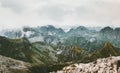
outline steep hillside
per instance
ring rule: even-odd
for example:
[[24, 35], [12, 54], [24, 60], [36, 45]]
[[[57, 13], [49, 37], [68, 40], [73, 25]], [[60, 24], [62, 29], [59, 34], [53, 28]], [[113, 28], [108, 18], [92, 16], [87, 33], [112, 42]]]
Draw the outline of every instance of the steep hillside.
[[99, 58], [105, 58], [111, 56], [120, 56], [120, 50], [119, 52], [118, 48], [114, 47], [110, 42], [106, 42], [102, 48], [97, 50], [88, 56], [85, 56], [81, 62], [90, 62], [95, 60]]
[[79, 60], [85, 55], [87, 54], [86, 51], [79, 47], [74, 45], [70, 46], [65, 46], [62, 48], [63, 49], [59, 51], [58, 54], [58, 60], [64, 62], [74, 61]]
[[36, 63], [36, 62], [42, 64], [42, 62], [40, 60], [39, 54], [34, 51], [37, 51], [26, 38], [18, 39], [9, 39], [4, 37], [0, 37], [0, 54], [4, 56], [10, 57], [15, 59], [20, 60], [27, 62]]
[[99, 49], [98, 51], [93, 54], [93, 56], [104, 58], [103, 57], [115, 56], [119, 56], [120, 54], [119, 50], [117, 49], [119, 48], [114, 47], [110, 42], [106, 42], [103, 47], [104, 48]]
[[36, 42], [31, 44], [37, 49], [35, 50], [39, 51], [39, 54], [41, 58], [41, 62], [42, 61], [47, 64], [51, 64], [58, 61], [58, 58], [56, 54], [57, 50], [58, 49], [54, 46], [53, 45], [47, 44], [44, 42]]

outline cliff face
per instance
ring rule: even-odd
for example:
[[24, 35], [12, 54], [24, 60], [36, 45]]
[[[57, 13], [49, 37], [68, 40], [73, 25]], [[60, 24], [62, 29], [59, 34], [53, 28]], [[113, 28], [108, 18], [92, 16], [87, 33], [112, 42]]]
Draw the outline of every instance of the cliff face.
[[0, 55], [0, 73], [30, 73], [29, 68], [31, 68], [31, 64], [27, 63], [17, 60], [15, 60], [11, 58], [5, 57]]
[[77, 64], [73, 64], [69, 66], [63, 68], [63, 70], [55, 72], [50, 72], [53, 73], [120, 73], [120, 56], [116, 57], [113, 56], [111, 57], [106, 58], [98, 59], [95, 61], [90, 63], [84, 64], [83, 63]]

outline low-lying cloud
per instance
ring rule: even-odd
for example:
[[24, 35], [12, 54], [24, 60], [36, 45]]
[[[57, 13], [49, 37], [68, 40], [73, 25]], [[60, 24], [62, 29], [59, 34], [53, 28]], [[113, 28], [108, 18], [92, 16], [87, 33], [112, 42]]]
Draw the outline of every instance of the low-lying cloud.
[[118, 0], [0, 0], [0, 28], [12, 28], [16, 27], [16, 28], [24, 26], [41, 26], [51, 24], [59, 27], [63, 27], [66, 28], [66, 26], [72, 26], [81, 25], [94, 27], [95, 26], [112, 26], [116, 27], [120, 26], [120, 20], [119, 22], [120, 16], [120, 1]]

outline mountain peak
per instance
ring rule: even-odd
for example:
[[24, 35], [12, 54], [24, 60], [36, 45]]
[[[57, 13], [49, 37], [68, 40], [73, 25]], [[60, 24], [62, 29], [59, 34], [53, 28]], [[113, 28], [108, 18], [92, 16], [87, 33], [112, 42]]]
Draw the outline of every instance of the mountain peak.
[[82, 62], [85, 62], [86, 59], [86, 62], [89, 62], [97, 60], [99, 58], [106, 58], [112, 56], [119, 56], [120, 54], [119, 50], [115, 47], [109, 42], [105, 42], [102, 48], [97, 50], [98, 51], [93, 52], [91, 55], [84, 58], [83, 58]]
[[108, 26], [106, 28], [105, 26], [102, 30], [101, 28], [101, 32], [104, 32], [109, 31], [109, 32], [113, 31], [113, 28], [112, 28]]
[[105, 42], [104, 47], [103, 45], [103, 49], [102, 47], [101, 49], [97, 51], [97, 55], [100, 57], [107, 57], [112, 56], [116, 56], [120, 55], [120, 54], [119, 50], [115, 47], [109, 42]]
[[83, 26], [80, 26], [75, 29], [86, 30], [87, 30], [87, 28]]
[[104, 47], [104, 48], [111, 49], [109, 48], [114, 48], [114, 46], [109, 42], [105, 42]]

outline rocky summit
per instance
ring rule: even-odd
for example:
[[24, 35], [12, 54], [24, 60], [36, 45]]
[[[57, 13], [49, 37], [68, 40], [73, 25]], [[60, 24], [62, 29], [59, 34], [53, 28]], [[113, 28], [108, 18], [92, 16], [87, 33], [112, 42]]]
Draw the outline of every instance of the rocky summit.
[[62, 70], [55, 72], [50, 72], [53, 73], [120, 73], [120, 56], [114, 57], [116, 56], [111, 56], [113, 57], [103, 58], [97, 59], [96, 61], [84, 64], [83, 63], [77, 64], [73, 64], [69, 66], [64, 67], [63, 70]]

